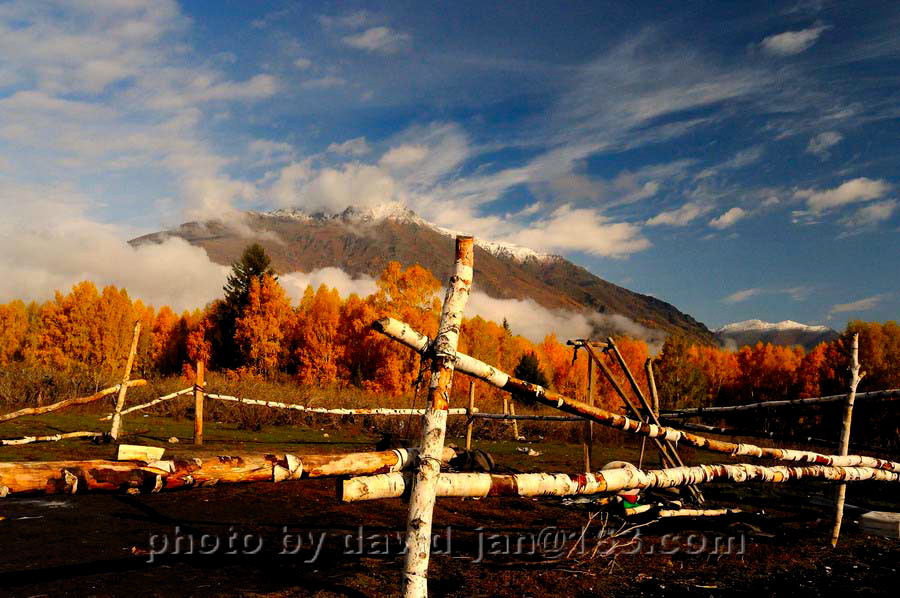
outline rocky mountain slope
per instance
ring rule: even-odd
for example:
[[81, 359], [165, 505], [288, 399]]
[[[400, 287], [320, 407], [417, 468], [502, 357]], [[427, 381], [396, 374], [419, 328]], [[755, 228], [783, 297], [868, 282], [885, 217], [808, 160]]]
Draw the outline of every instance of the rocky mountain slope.
[[[263, 245], [272, 258], [275, 269], [280, 272], [310, 271], [325, 267], [339, 267], [353, 276], [366, 275], [377, 277], [388, 261], [395, 260], [407, 265], [418, 263], [429, 269], [441, 280], [446, 280], [452, 268], [453, 232], [435, 226], [395, 203], [363, 211], [350, 208], [339, 214], [308, 214], [297, 209], [246, 213], [246, 224], [250, 232], [237, 233], [235, 229], [216, 222], [190, 222], [171, 230], [139, 237], [132, 244], [159, 242], [168, 236], [180, 237], [205, 249], [213, 261], [227, 265], [237, 259], [246, 245], [255, 241]], [[503, 299], [532, 299], [546, 308], [624, 316], [648, 328], [665, 333], [680, 333], [702, 342], [713, 342], [713, 335], [703, 324], [664, 301], [634, 292], [606, 281], [562, 257], [543, 254], [510, 244], [476, 240], [475, 271], [475, 288], [493, 297]]]

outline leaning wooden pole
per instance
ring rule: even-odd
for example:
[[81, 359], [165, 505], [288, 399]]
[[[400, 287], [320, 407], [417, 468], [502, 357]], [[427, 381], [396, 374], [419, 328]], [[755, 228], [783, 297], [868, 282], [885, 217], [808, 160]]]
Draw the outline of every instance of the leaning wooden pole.
[[[865, 481], [899, 482], [900, 474], [866, 467], [800, 466], [761, 466], [750, 464], [715, 464], [642, 471], [634, 467], [608, 470], [591, 474], [560, 474], [538, 473], [507, 474], [465, 473], [444, 473], [439, 476], [436, 492], [439, 497], [480, 497], [505, 496], [526, 497], [587, 495], [617, 492], [623, 490], [679, 487], [725, 481], [734, 483], [755, 482], [780, 483], [807, 478], [846, 482]], [[340, 486], [340, 499], [344, 502], [403, 497], [408, 490], [413, 476], [399, 472], [346, 479]]]
[[475, 401], [475, 381], [471, 380], [469, 384], [468, 404], [465, 449], [467, 451], [471, 451], [473, 429], [474, 425]]
[[[578, 401], [531, 383], [517, 379], [502, 371], [463, 353], [457, 352], [455, 367], [460, 372], [477, 378], [502, 390], [583, 418], [589, 418], [600, 425], [651, 438], [661, 438], [714, 452], [740, 456], [844, 467], [867, 467], [887, 470], [900, 471], [900, 463], [866, 456], [855, 455], [839, 456], [797, 450], [759, 446], [747, 443], [738, 444], [709, 438], [677, 429], [643, 422]], [[374, 329], [414, 350], [425, 353], [429, 345], [429, 339], [406, 324], [391, 318], [384, 318], [373, 323]]]
[[[0, 463], [0, 497], [12, 495], [106, 492], [153, 492], [214, 485], [219, 483], [281, 482], [287, 480], [369, 474], [400, 471], [412, 466], [418, 454], [418, 449], [397, 449], [388, 451], [341, 454], [296, 455], [292, 454], [254, 454], [234, 456], [201, 456], [148, 462], [99, 460], [43, 462], [16, 462]], [[443, 462], [449, 461], [455, 453], [448, 446], [440, 456]]]
[[194, 433], [193, 444], [199, 446], [203, 444], [204, 403], [205, 365], [204, 361], [197, 361], [196, 367], [194, 391], [195, 406], [194, 423]]
[[124, 407], [128, 384], [136, 353], [141, 327], [141, 323], [139, 319], [135, 325], [131, 345], [118, 395], [111, 426], [110, 435], [113, 440], [117, 440], [121, 431], [122, 421], [122, 411]]
[[[584, 472], [589, 473], [593, 470], [591, 461], [593, 444], [593, 422], [589, 420], [585, 420], [583, 432], [584, 436], [583, 448], [584, 454]], [[589, 356], [587, 367], [587, 384], [586, 393], [587, 403], [592, 406], [595, 404], [594, 387], [594, 382], [595, 374], [593, 361]]]
[[407, 598], [418, 598], [427, 596], [427, 573], [431, 544], [432, 519], [435, 500], [435, 489], [440, 469], [440, 456], [444, 446], [448, 408], [457, 349], [464, 308], [468, 300], [473, 276], [474, 241], [472, 237], [459, 236], [456, 240], [455, 272], [449, 282], [444, 302], [437, 335], [432, 348], [431, 377], [418, 464], [411, 496], [407, 525], [405, 562], [403, 570], [402, 591]]
[[[94, 402], [116, 393], [119, 393], [122, 385], [116, 385], [96, 392], [91, 396], [68, 399], [48, 405], [37, 407], [25, 408], [12, 412], [6, 414], [0, 415], [0, 423], [21, 417], [35, 415], [39, 415], [73, 406], [86, 404]], [[131, 387], [143, 386], [147, 384], [146, 380], [141, 379], [137, 380], [131, 380], [127, 382], [126, 386]]]
[[[850, 386], [845, 407], [839, 446], [839, 455], [844, 456], [848, 455], [853, 410], [857, 387], [864, 374], [860, 374], [860, 367], [858, 355], [859, 341], [859, 333], [854, 333], [852, 340], [849, 371], [850, 375]], [[840, 535], [846, 494], [846, 484], [841, 483], [838, 487], [836, 501], [835, 520], [831, 540], [832, 547], [836, 546]]]

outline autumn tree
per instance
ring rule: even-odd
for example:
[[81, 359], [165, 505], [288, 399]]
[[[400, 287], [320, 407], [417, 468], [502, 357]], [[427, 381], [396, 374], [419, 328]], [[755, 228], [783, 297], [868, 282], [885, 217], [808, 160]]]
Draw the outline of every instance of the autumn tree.
[[227, 278], [224, 288], [224, 301], [216, 307], [215, 315], [217, 334], [212, 335], [213, 353], [218, 364], [223, 367], [232, 368], [241, 365], [241, 356], [245, 354], [236, 342], [236, 321], [241, 318], [249, 300], [249, 294], [253, 281], [261, 282], [266, 275], [277, 281], [275, 273], [271, 266], [271, 259], [260, 244], [254, 243], [245, 249], [240, 259], [232, 264], [232, 269]]
[[672, 334], [666, 339], [659, 355], [655, 360], [656, 378], [661, 408], [665, 409], [704, 406], [708, 394], [707, 387], [708, 383], [702, 371], [691, 361], [689, 353], [690, 345], [684, 336]]
[[269, 377], [275, 374], [285, 357], [287, 346], [285, 338], [294, 315], [283, 289], [272, 276], [265, 274], [260, 278], [253, 278], [250, 283], [246, 304], [235, 324], [235, 340], [243, 363], [253, 372]]
[[342, 302], [338, 291], [322, 284], [313, 296], [309, 286], [296, 315], [296, 331], [294, 341], [293, 356], [300, 381], [306, 384], [319, 385], [329, 385], [336, 382], [343, 349], [338, 343]]
[[0, 305], [0, 365], [6, 365], [13, 361], [24, 359], [24, 353], [27, 334], [29, 326], [28, 315], [25, 304], [21, 301], [14, 301], [4, 305]]

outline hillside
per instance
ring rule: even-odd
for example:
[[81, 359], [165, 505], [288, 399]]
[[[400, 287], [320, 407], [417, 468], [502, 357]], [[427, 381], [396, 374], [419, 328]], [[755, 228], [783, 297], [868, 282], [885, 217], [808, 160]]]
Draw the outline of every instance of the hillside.
[[[254, 241], [261, 243], [272, 258], [274, 268], [280, 272], [300, 271], [307, 272], [326, 267], [338, 267], [354, 276], [365, 275], [377, 277], [388, 261], [397, 261], [405, 265], [418, 263], [430, 270], [441, 280], [446, 279], [452, 269], [453, 233], [430, 224], [410, 211], [397, 206], [385, 206], [379, 209], [362, 211], [350, 208], [339, 214], [307, 214], [298, 210], [280, 210], [266, 213], [247, 212], [246, 223], [252, 233], [240, 235], [232, 228], [216, 222], [189, 222], [174, 229], [135, 238], [131, 244], [159, 242], [169, 236], [179, 237], [204, 248], [214, 262], [228, 265], [237, 259], [246, 245]], [[514, 245], [477, 240], [475, 260], [475, 288], [493, 297], [503, 299], [532, 299], [547, 308], [622, 315], [648, 328], [667, 333], [680, 333], [704, 343], [714, 342], [713, 335], [703, 324], [664, 301], [634, 292], [606, 281], [561, 257], [542, 254]]]

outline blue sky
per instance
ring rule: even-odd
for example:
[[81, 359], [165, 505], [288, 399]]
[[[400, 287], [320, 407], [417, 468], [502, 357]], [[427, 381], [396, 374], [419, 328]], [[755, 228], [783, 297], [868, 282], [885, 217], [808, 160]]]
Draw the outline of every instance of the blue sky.
[[[567, 257], [614, 283], [667, 300], [712, 327], [748, 318], [825, 323], [840, 329], [848, 319], [897, 320], [899, 303], [900, 216], [897, 167], [900, 150], [900, 5], [894, 2], [713, 2], [441, 3], [76, 1], [40, 2], [0, 1], [0, 299], [42, 296], [83, 276], [125, 285], [155, 301], [188, 305], [208, 297], [187, 293], [175, 271], [203, 269], [204, 256], [175, 242], [155, 253], [134, 253], [122, 240], [190, 219], [218, 217], [239, 224], [239, 210], [297, 206], [319, 211], [400, 201], [438, 225]], [[222, 270], [209, 266], [202, 287], [217, 290]]]

